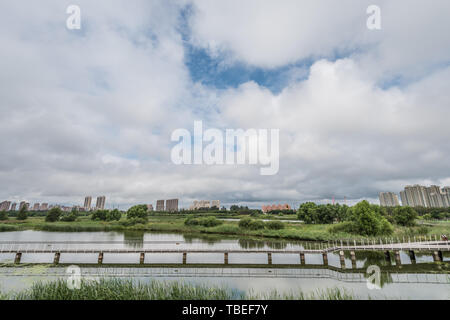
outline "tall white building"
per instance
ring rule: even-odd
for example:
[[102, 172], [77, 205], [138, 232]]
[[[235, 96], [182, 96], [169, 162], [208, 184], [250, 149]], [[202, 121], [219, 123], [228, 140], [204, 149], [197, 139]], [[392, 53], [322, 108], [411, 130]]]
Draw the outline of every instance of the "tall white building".
[[106, 197], [104, 196], [99, 196], [98, 198], [97, 196], [96, 205], [96, 209], [98, 209], [103, 210], [105, 206]]
[[391, 192], [380, 192], [379, 197], [381, 207], [382, 206], [387, 207], [391, 207], [400, 206], [398, 197], [395, 193]]
[[450, 206], [450, 187], [446, 187], [441, 190], [440, 186], [433, 185], [429, 187], [422, 186], [418, 185], [412, 186], [406, 186], [404, 191], [400, 192], [401, 201], [403, 206], [418, 207], [435, 208], [439, 208], [446, 207]]
[[84, 202], [84, 207], [85, 211], [89, 211], [91, 209], [92, 197], [90, 196], [86, 196]]
[[10, 209], [11, 202], [9, 201], [4, 201], [0, 203], [0, 211], [9, 211]]

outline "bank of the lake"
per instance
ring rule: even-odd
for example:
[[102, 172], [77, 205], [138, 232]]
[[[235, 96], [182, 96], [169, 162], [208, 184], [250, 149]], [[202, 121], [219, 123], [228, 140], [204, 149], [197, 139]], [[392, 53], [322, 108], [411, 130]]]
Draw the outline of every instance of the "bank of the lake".
[[[85, 232], [88, 231], [118, 231], [135, 230], [153, 232], [170, 232], [186, 234], [201, 234], [238, 236], [254, 238], [264, 238], [294, 240], [325, 241], [346, 239], [350, 240], [375, 239], [371, 237], [365, 237], [344, 232], [329, 232], [332, 225], [318, 224], [314, 224], [292, 223], [288, 221], [283, 222], [285, 228], [277, 230], [266, 228], [258, 230], [251, 230], [240, 228], [237, 221], [224, 221], [219, 225], [211, 227], [207, 227], [199, 225], [185, 225], [186, 215], [161, 215], [159, 216], [150, 216], [148, 223], [140, 223], [128, 226], [122, 223], [127, 220], [124, 216], [120, 221], [115, 221], [111, 222], [103, 221], [95, 221], [86, 216], [79, 217], [75, 222], [46, 222], [44, 217], [30, 217], [22, 222], [13, 218], [0, 222], [0, 231], [40, 230], [45, 231]], [[450, 223], [446, 222], [427, 226], [419, 225], [415, 227], [403, 227], [395, 226], [394, 233], [388, 238], [399, 239], [411, 239], [434, 235], [438, 236], [450, 233]]]

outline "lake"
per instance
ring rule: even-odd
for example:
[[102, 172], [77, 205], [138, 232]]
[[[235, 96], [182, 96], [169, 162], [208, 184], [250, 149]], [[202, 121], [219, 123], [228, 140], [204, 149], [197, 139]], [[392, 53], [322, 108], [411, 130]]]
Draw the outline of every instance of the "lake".
[[[349, 254], [345, 259], [345, 269], [341, 268], [338, 253], [329, 253], [328, 258], [328, 266], [324, 266], [321, 254], [305, 254], [306, 265], [301, 266], [299, 256], [295, 254], [272, 254], [273, 265], [267, 266], [267, 255], [263, 253], [230, 253], [228, 266], [223, 265], [223, 253], [206, 253], [187, 254], [187, 265], [181, 265], [182, 253], [161, 254], [157, 253], [145, 254], [145, 265], [139, 266], [139, 253], [113, 254], [105, 254], [102, 266], [96, 266], [98, 254], [62, 253], [60, 260], [61, 266], [44, 266], [30, 265], [26, 267], [3, 266], [0, 270], [0, 286], [3, 291], [19, 290], [28, 287], [35, 281], [49, 280], [66, 276], [67, 265], [80, 265], [80, 273], [86, 277], [131, 277], [137, 281], [147, 281], [154, 279], [171, 281], [179, 280], [201, 284], [209, 284], [223, 286], [240, 291], [252, 291], [256, 293], [265, 293], [274, 289], [280, 292], [302, 292], [307, 293], [330, 288], [343, 288], [362, 298], [429, 299], [450, 299], [449, 263], [450, 259], [448, 252], [444, 252], [444, 263], [434, 263], [430, 252], [416, 252], [416, 264], [412, 263], [407, 252], [400, 252], [402, 264], [397, 266], [395, 260], [386, 261], [383, 252], [356, 252], [356, 269], [352, 269], [352, 264]], [[16, 232], [0, 232], [0, 242], [10, 241], [51, 242], [73, 241], [92, 242], [84, 245], [88, 248], [146, 248], [165, 249], [169, 248], [186, 249], [268, 249], [300, 250], [316, 245], [309, 242], [265, 240], [254, 240], [230, 238], [189, 236], [187, 235], [164, 233], [124, 232], [66, 232], [18, 231]], [[367, 285], [368, 275], [365, 271], [371, 264], [381, 267], [381, 289], [369, 289]], [[42, 254], [24, 253], [20, 263], [36, 263], [47, 264], [53, 261], [54, 254]], [[0, 263], [12, 262], [15, 254], [0, 254]]]

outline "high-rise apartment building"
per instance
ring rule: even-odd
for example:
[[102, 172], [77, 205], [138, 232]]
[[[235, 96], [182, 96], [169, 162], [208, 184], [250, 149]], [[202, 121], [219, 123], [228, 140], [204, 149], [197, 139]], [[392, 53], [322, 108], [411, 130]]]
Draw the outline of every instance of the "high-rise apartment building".
[[0, 211], [9, 211], [10, 209], [11, 202], [9, 201], [4, 201], [0, 203]]
[[178, 199], [168, 199], [170, 200], [166, 200], [166, 211], [170, 212], [174, 212], [178, 211]]
[[164, 211], [165, 207], [165, 201], [163, 200], [157, 200], [156, 207], [156, 211]]
[[48, 203], [42, 203], [40, 206], [40, 211], [47, 211], [48, 209]]
[[40, 204], [39, 203], [35, 203], [33, 206], [32, 211], [39, 211], [40, 207]]
[[443, 193], [443, 196], [445, 200], [445, 207], [450, 207], [450, 187], [448, 186], [447, 186], [442, 189]]
[[208, 209], [214, 207], [218, 207], [216, 208], [220, 209], [220, 200], [201, 200], [199, 201], [195, 200], [191, 206], [188, 208], [191, 210]]
[[218, 207], [216, 208], [220, 209], [220, 200], [212, 200], [211, 203], [211, 207]]
[[450, 200], [449, 195], [450, 187], [446, 187], [441, 190], [440, 186], [433, 185], [429, 187], [422, 186], [418, 185], [412, 186], [406, 186], [404, 190], [400, 192], [401, 201], [403, 206], [418, 207], [435, 208], [439, 208], [446, 207], [450, 206]]
[[13, 203], [11, 206], [10, 211], [16, 211], [16, 209], [17, 203]]
[[96, 205], [96, 209], [103, 210], [105, 206], [106, 197], [104, 196], [99, 196], [98, 198], [97, 196]]
[[391, 192], [380, 192], [379, 195], [380, 205], [386, 207], [391, 207], [400, 206], [398, 197], [395, 193]]
[[85, 210], [85, 211], [89, 211], [91, 209], [92, 197], [93, 196], [86, 196], [84, 202], [84, 206], [83, 206]]
[[153, 211], [154, 209], [152, 204], [147, 204], [147, 210], [149, 211]]

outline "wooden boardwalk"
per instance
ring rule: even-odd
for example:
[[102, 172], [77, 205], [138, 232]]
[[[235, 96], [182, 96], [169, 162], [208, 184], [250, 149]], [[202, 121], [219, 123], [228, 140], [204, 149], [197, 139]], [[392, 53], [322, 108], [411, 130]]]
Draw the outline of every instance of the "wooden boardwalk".
[[[184, 242], [172, 242], [168, 241], [160, 242], [140, 242], [140, 247], [136, 247], [123, 242], [75, 242], [68, 241], [64, 242], [0, 242], [0, 253], [101, 253], [99, 252], [108, 253], [262, 253], [305, 254], [320, 254], [339, 251], [400, 251], [404, 250], [411, 251], [450, 251], [450, 241], [433, 241], [419, 242], [397, 243], [386, 243], [358, 245], [335, 245], [329, 247], [325, 246], [315, 249], [274, 249], [258, 248], [254, 249], [236, 248], [197, 248], [189, 245], [184, 247], [180, 246]], [[161, 248], [152, 247], [152, 245], [167, 245], [167, 247]], [[113, 247], [121, 244], [124, 247], [116, 248]]]

